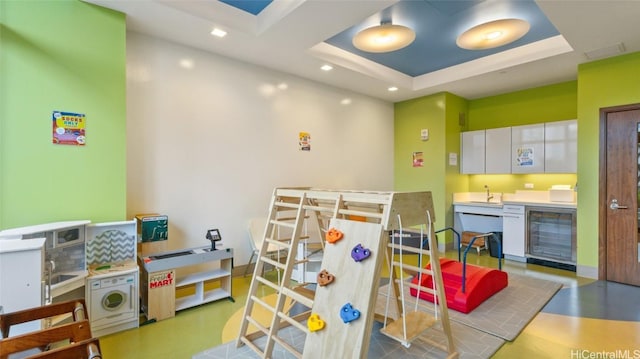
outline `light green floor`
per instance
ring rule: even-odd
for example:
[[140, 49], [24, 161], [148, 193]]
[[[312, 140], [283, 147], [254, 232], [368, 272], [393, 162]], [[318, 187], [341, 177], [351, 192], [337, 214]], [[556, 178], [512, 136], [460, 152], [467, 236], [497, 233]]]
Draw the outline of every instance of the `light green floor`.
[[[233, 296], [237, 302], [223, 300], [178, 312], [174, 318], [164, 320], [134, 329], [106, 336], [100, 338], [101, 347], [105, 358], [191, 358], [192, 355], [221, 344], [221, 334], [225, 324], [232, 314], [244, 306], [251, 276], [233, 278]], [[539, 314], [515, 341], [505, 345], [496, 353], [495, 358], [531, 357], [541, 358], [552, 357], [570, 357], [567, 345], [552, 342], [543, 334], [557, 327], [562, 327], [561, 323], [564, 319], [547, 315], [541, 319]], [[529, 264], [509, 262], [504, 267], [509, 272], [530, 275], [563, 283], [565, 287], [593, 282], [593, 280], [577, 278], [573, 272], [548, 268]], [[484, 253], [480, 256], [470, 253], [468, 263], [493, 267], [497, 267], [497, 260]], [[592, 338], [581, 338], [585, 344], [592, 342]], [[447, 253], [448, 257], [457, 258], [457, 253]], [[578, 337], [582, 335], [579, 329], [573, 329]], [[271, 293], [259, 293], [259, 297]], [[580, 342], [571, 344], [580, 346]], [[536, 356], [523, 355], [529, 353]]]

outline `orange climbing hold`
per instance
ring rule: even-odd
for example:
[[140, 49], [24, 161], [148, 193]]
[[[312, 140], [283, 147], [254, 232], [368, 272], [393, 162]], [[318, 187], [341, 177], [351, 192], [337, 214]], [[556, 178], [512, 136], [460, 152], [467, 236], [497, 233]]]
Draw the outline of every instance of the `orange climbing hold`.
[[334, 243], [338, 241], [343, 238], [343, 232], [335, 228], [331, 228], [327, 231], [326, 236], [326, 241], [330, 243]]

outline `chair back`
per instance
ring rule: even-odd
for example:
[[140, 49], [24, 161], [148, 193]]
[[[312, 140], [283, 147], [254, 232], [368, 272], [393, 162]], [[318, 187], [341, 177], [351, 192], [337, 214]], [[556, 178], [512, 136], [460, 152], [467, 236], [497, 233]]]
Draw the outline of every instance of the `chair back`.
[[37, 354], [29, 357], [31, 359], [67, 359], [71, 358], [92, 359], [102, 359], [102, 357], [98, 337], [89, 339], [74, 343]]
[[257, 217], [251, 219], [249, 223], [249, 233], [251, 240], [251, 246], [254, 251], [258, 251], [261, 247], [265, 232], [266, 227], [267, 219], [263, 217]]
[[89, 320], [85, 320], [72, 322], [67, 324], [56, 326], [41, 330], [31, 332], [6, 338], [0, 340], [0, 359], [7, 359], [10, 354], [18, 353], [37, 348], [46, 348], [52, 344], [65, 341], [72, 343], [78, 342], [92, 338]]
[[88, 319], [88, 313], [86, 309], [86, 305], [84, 299], [74, 299], [68, 301], [57, 303], [53, 303], [48, 305], [7, 313], [0, 314], [0, 330], [3, 338], [7, 338], [10, 333], [10, 327], [19, 324], [66, 314], [70, 314], [74, 321], [78, 321]]

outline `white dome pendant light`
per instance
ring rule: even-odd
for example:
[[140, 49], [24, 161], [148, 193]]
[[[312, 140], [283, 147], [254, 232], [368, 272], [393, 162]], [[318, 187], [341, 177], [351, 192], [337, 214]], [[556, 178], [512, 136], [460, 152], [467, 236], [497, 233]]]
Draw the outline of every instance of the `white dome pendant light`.
[[412, 43], [415, 39], [416, 35], [414, 31], [406, 26], [394, 25], [389, 22], [384, 22], [379, 25], [365, 29], [357, 33], [352, 40], [353, 45], [358, 49], [366, 52], [377, 53], [382, 53], [395, 51], [403, 48]]

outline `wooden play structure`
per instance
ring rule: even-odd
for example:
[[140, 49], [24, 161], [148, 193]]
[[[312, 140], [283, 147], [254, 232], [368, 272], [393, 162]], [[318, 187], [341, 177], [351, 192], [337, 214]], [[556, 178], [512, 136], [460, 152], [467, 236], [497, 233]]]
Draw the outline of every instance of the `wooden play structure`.
[[[428, 289], [402, 282], [403, 273], [396, 273], [400, 263], [393, 260], [393, 252], [400, 249], [411, 251], [400, 244], [389, 243], [389, 233], [400, 228], [427, 225], [429, 213], [434, 214], [431, 192], [386, 192], [338, 191], [304, 188], [276, 188], [272, 196], [269, 215], [242, 319], [237, 346], [246, 345], [263, 358], [271, 358], [276, 343], [297, 358], [363, 358], [367, 356], [374, 319], [385, 320], [387, 325], [382, 331], [406, 346], [436, 320], [425, 314], [404, 313], [404, 293], [399, 291], [398, 284], [411, 286], [444, 298], [441, 276], [438, 265], [428, 271], [435, 278], [436, 290]], [[297, 254], [298, 242], [304, 239], [303, 228], [306, 221], [319, 225], [321, 234], [329, 238], [324, 245], [324, 254], [315, 292], [303, 284], [291, 282], [292, 269], [303, 260]], [[376, 310], [381, 270], [385, 260], [390, 267], [390, 304], [398, 315], [389, 321], [389, 316]], [[439, 303], [438, 320], [447, 344], [439, 346], [449, 358], [457, 357], [449, 324], [446, 303], [443, 299]], [[297, 349], [290, 339], [279, 335], [280, 330], [290, 325], [298, 329], [306, 336], [303, 350]], [[428, 235], [430, 251], [424, 248], [412, 250], [422, 255], [431, 255], [439, 265], [437, 245], [433, 231], [429, 229]], [[287, 253], [284, 262], [272, 259], [267, 253], [268, 245], [277, 246]], [[271, 265], [283, 273], [275, 283], [266, 278], [263, 269], [265, 265]], [[257, 295], [266, 291], [277, 293], [276, 305], [269, 304]], [[288, 313], [292, 302], [301, 304], [310, 309], [296, 315]], [[270, 318], [269, 323], [261, 322], [256, 309], [268, 311]], [[403, 269], [422, 274], [425, 269], [402, 264]]]

